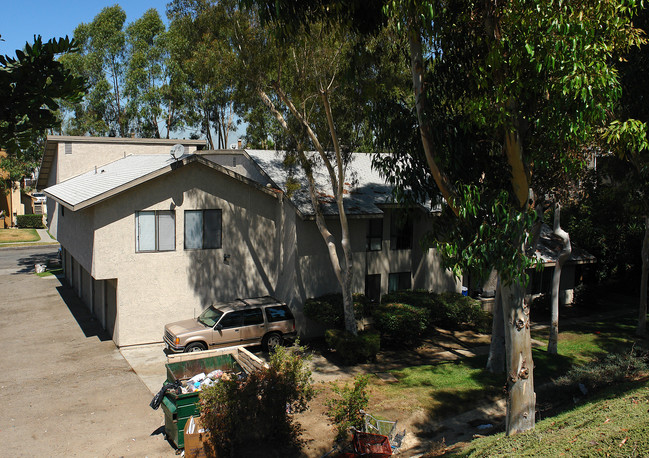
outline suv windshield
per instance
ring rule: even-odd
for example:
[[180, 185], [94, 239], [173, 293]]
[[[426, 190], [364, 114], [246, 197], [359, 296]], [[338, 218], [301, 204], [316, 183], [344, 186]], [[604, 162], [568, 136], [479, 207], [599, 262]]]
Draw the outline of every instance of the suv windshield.
[[199, 315], [198, 320], [200, 323], [208, 327], [212, 327], [216, 324], [223, 314], [224, 313], [216, 309], [212, 306], [210, 306]]

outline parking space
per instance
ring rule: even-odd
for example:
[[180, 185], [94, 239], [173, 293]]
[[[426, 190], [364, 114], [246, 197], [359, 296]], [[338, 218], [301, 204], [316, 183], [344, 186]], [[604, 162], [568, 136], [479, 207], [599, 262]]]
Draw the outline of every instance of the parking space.
[[[136, 374], [110, 339], [69, 289], [54, 276], [41, 278], [32, 273], [34, 264], [56, 256], [56, 249], [50, 246], [0, 250], [0, 342], [3, 354], [0, 363], [0, 436], [3, 456], [175, 456], [175, 452], [162, 435], [163, 413], [150, 409], [151, 392]], [[164, 373], [164, 353], [161, 368]]]

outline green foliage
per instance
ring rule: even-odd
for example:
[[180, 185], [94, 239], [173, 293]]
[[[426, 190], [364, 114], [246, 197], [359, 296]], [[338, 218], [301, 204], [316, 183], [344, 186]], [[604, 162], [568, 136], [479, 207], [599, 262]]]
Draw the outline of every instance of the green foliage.
[[[164, 135], [168, 138], [172, 131], [182, 129], [192, 118], [187, 101], [187, 87], [190, 76], [184, 72], [179, 63], [171, 59], [171, 54], [177, 51], [179, 37], [168, 31], [156, 9], [149, 9], [139, 18], [127, 25], [125, 11], [117, 4], [102, 9], [90, 23], [79, 24], [73, 33], [80, 44], [81, 53], [71, 56], [65, 56], [60, 60], [73, 74], [85, 76], [89, 82], [89, 92], [83, 100], [66, 104], [65, 108], [68, 119], [65, 126], [66, 133], [74, 135], [127, 136], [132, 132], [140, 136], [159, 138]], [[166, 131], [162, 135], [158, 124], [166, 126]]]
[[362, 411], [367, 408], [369, 401], [369, 396], [367, 390], [367, 385], [369, 380], [367, 375], [362, 375], [354, 377], [354, 384], [350, 388], [346, 383], [342, 388], [334, 385], [332, 389], [337, 396], [326, 401], [327, 410], [326, 414], [329, 420], [336, 428], [336, 442], [345, 439], [350, 428], [362, 429], [364, 425], [364, 416]]
[[9, 156], [13, 156], [31, 148], [34, 142], [48, 130], [57, 128], [61, 125], [57, 115], [61, 100], [75, 101], [80, 99], [85, 91], [84, 79], [76, 77], [55, 58], [62, 54], [77, 52], [78, 42], [67, 38], [52, 39], [44, 43], [39, 35], [31, 45], [26, 43], [24, 50], [16, 50], [16, 57], [0, 56], [0, 131], [0, 147], [8, 152]]
[[620, 160], [611, 157], [598, 159], [597, 169], [591, 172], [583, 182], [583, 195], [579, 200], [562, 209], [562, 225], [574, 241], [578, 241], [579, 247], [584, 249], [596, 257], [597, 263], [590, 268], [594, 270], [595, 281], [599, 283], [608, 280], [638, 278], [641, 267], [640, 253], [644, 229], [641, 217], [647, 204], [635, 178], [633, 170]]
[[255, 447], [264, 446], [274, 450], [292, 444], [297, 444], [301, 428], [295, 421], [293, 415], [304, 411], [308, 408], [308, 403], [314, 396], [311, 373], [308, 367], [308, 358], [303, 347], [294, 346], [289, 348], [279, 347], [271, 356], [269, 368], [257, 370], [249, 374], [247, 378], [239, 380], [235, 377], [229, 380], [224, 380], [203, 390], [200, 395], [202, 421], [211, 432], [210, 437], [211, 445], [217, 453], [222, 456], [241, 454], [253, 443]]
[[533, 210], [521, 211], [514, 206], [508, 192], [502, 191], [491, 197], [488, 189], [472, 185], [457, 185], [457, 198], [455, 204], [459, 211], [458, 217], [438, 222], [431, 234], [432, 242], [442, 256], [443, 265], [453, 271], [460, 278], [464, 269], [468, 269], [480, 275], [485, 276], [495, 269], [504, 283], [519, 281], [526, 285], [529, 280], [528, 269], [532, 267], [541, 267], [536, 258], [523, 251], [522, 247], [525, 241], [525, 234], [531, 230], [537, 217]]
[[[223, 0], [218, 2], [201, 1], [191, 2], [176, 0], [167, 4], [167, 15], [171, 22], [169, 29], [169, 64], [173, 69], [175, 74], [170, 83], [183, 83], [184, 87], [176, 86], [178, 96], [182, 91], [182, 104], [185, 110], [185, 124], [200, 130], [207, 140], [209, 149], [226, 149], [228, 133], [235, 129], [231, 119], [235, 112], [243, 113], [238, 107], [245, 100], [256, 95], [256, 93], [237, 93], [239, 87], [246, 83], [247, 76], [235, 54], [242, 44], [238, 40], [248, 41], [243, 36], [247, 32], [251, 18], [243, 15], [234, 1]], [[256, 60], [258, 56], [245, 56]], [[216, 138], [213, 138], [212, 131], [216, 131]]]
[[408, 304], [414, 306], [427, 308], [431, 310], [435, 308], [435, 305], [437, 294], [426, 290], [400, 290], [383, 295], [381, 299], [385, 303], [395, 302]]
[[649, 143], [647, 139], [647, 124], [634, 119], [624, 121], [614, 120], [602, 131], [602, 136], [609, 147], [614, 147], [618, 150], [620, 157], [624, 158], [628, 155], [636, 154], [645, 150], [649, 149]]
[[452, 292], [446, 292], [438, 295], [436, 299], [438, 306], [437, 310], [431, 310], [431, 321], [441, 328], [455, 330], [467, 325], [478, 331], [487, 332], [491, 329], [491, 318], [489, 313], [483, 311], [478, 300]]
[[467, 326], [477, 331], [486, 332], [491, 329], [490, 314], [483, 311], [478, 300], [453, 292], [436, 293], [423, 290], [416, 290], [412, 291], [397, 291], [383, 296], [382, 301], [386, 303], [401, 303], [428, 310], [428, 330], [433, 326], [451, 330], [461, 329]]
[[37, 214], [27, 214], [25, 215], [19, 215], [15, 218], [17, 218], [17, 224], [18, 228], [44, 228], [43, 219], [43, 215]]
[[350, 365], [358, 363], [363, 363], [375, 360], [377, 354], [380, 349], [381, 337], [379, 333], [372, 331], [362, 331], [355, 335], [340, 329], [329, 329], [325, 331], [325, 338], [328, 346], [334, 349], [344, 365]]
[[575, 393], [571, 391], [570, 394], [576, 394], [579, 383], [583, 384], [590, 392], [633, 378], [646, 375], [649, 370], [649, 352], [633, 348], [626, 352], [620, 353], [609, 353], [585, 364], [572, 366], [567, 373], [556, 380], [556, 387], [564, 391], [571, 388]]
[[[389, 129], [396, 123], [390, 113], [404, 113], [412, 122], [414, 101], [393, 90], [392, 107], [377, 123], [389, 126], [375, 136], [379, 149], [396, 153], [394, 161], [384, 161], [382, 168], [398, 185], [398, 197], [424, 189], [434, 173], [437, 182], [444, 184], [457, 196], [453, 203], [460, 213], [459, 222], [449, 210], [439, 222], [449, 225], [433, 235], [433, 241], [444, 256], [445, 264], [456, 272], [469, 268], [479, 272], [496, 268], [506, 284], [514, 279], [525, 285], [530, 260], [522, 248], [533, 218], [526, 211], [528, 190], [533, 189], [539, 197], [566, 188], [583, 162], [581, 151], [596, 138], [621, 93], [615, 57], [643, 41], [642, 34], [631, 22], [640, 4], [636, 2], [590, 2], [575, 4], [555, 1], [490, 3], [471, 1], [446, 2], [434, 1], [394, 1], [387, 4], [384, 10], [397, 25], [396, 31], [402, 35], [407, 34], [411, 44], [422, 44], [421, 55], [411, 54], [412, 81], [423, 81], [422, 93], [417, 95], [421, 136], [427, 144], [428, 160], [422, 162], [420, 151], [411, 147], [412, 133], [405, 129]], [[440, 172], [431, 172], [433, 160]]]
[[124, 76], [126, 69], [126, 35], [124, 28], [126, 14], [119, 4], [103, 8], [90, 23], [82, 23], [75, 28], [74, 35], [79, 42], [80, 53], [61, 59], [64, 66], [75, 74], [86, 78], [89, 84], [89, 90], [84, 100], [67, 105], [66, 109], [74, 115], [70, 117], [70, 123], [66, 128], [71, 134], [82, 135], [86, 134], [128, 137], [130, 120], [126, 108], [126, 98], [124, 92]]
[[[307, 299], [304, 306], [304, 312], [307, 317], [321, 324], [327, 328], [334, 329], [344, 329], [344, 315], [342, 294], [336, 293], [321, 296], [317, 298]], [[369, 314], [368, 307], [368, 302], [363, 294], [354, 294], [354, 312], [357, 320], [361, 319]]]
[[[165, 58], [168, 53], [165, 40], [167, 39], [166, 28], [156, 9], [152, 8], [144, 13], [142, 17], [127, 26], [126, 31], [127, 64], [125, 72], [125, 80], [124, 93], [128, 98], [127, 110], [136, 124], [136, 129], [141, 136], [146, 137], [160, 138], [158, 122], [163, 116], [167, 124], [168, 132], [175, 120], [168, 121], [168, 116], [164, 116], [164, 105], [167, 100], [165, 96], [166, 85], [168, 77]], [[169, 107], [168, 114], [173, 117], [174, 111], [173, 107]]]
[[383, 303], [375, 308], [373, 314], [375, 327], [381, 333], [382, 343], [395, 346], [416, 346], [420, 341], [422, 336], [429, 325], [430, 321], [430, 312], [426, 309], [402, 303]]

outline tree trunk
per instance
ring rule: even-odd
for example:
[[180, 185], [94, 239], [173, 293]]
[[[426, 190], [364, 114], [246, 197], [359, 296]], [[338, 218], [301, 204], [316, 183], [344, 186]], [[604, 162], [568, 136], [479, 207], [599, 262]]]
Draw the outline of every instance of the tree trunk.
[[505, 370], [505, 358], [506, 354], [505, 339], [504, 321], [500, 281], [498, 281], [493, 310], [493, 315], [492, 332], [488, 360], [485, 368], [492, 373], [503, 373]]
[[638, 326], [636, 332], [637, 335], [644, 336], [646, 333], [647, 298], [647, 296], [649, 269], [649, 216], [645, 216], [645, 232], [642, 247], [642, 260], [641, 283]]
[[529, 313], [529, 307], [524, 303], [525, 287], [515, 280], [509, 284], [501, 283], [501, 298], [505, 323], [504, 327], [507, 353], [507, 381], [506, 385], [507, 401], [506, 434], [509, 435], [533, 429], [535, 424], [535, 406], [536, 396], [534, 391], [533, 374], [534, 365], [532, 358]]
[[345, 262], [344, 263], [342, 288], [345, 325], [346, 330], [355, 335], [357, 334], [357, 330], [352, 291], [352, 281], [353, 255], [351, 249], [349, 227], [343, 202], [345, 177], [344, 174], [344, 166], [340, 147], [338, 137], [335, 130], [332, 113], [328, 98], [328, 94], [326, 90], [321, 90], [321, 94], [334, 147], [337, 170], [337, 189], [334, 189], [339, 216], [341, 231], [341, 245], [343, 252]]
[[213, 138], [211, 132], [211, 128], [208, 110], [204, 108], [204, 116], [203, 123], [205, 131], [206, 131], [207, 147], [210, 151], [214, 149], [214, 143]]
[[557, 354], [558, 350], [558, 342], [559, 302], [560, 284], [562, 267], [570, 257], [571, 253], [571, 246], [569, 234], [560, 228], [560, 204], [556, 202], [555, 206], [553, 234], [562, 241], [562, 249], [555, 264], [552, 281], [551, 304], [552, 309], [551, 314], [551, 321], [550, 332], [547, 351], [551, 354]]
[[411, 61], [411, 69], [416, 108], [421, 138], [426, 160], [434, 180], [447, 203], [457, 217], [459, 210], [455, 201], [455, 195], [449, 182], [448, 178], [440, 169], [435, 158], [435, 149], [429, 127], [425, 118], [426, 106], [426, 97], [424, 91], [424, 69], [423, 62], [424, 60], [422, 46], [421, 37], [417, 30], [413, 27], [409, 32], [409, 38]]
[[[346, 215], [342, 206], [342, 192], [340, 193], [339, 214], [343, 236], [342, 246], [345, 257], [345, 267], [341, 266], [334, 237], [328, 229], [326, 222], [321, 210], [315, 186], [315, 181], [307, 158], [298, 140], [298, 153], [303, 170], [307, 178], [311, 201], [314, 208], [316, 219], [316, 224], [326, 245], [332, 267], [341, 287], [343, 300], [345, 329], [352, 334], [357, 335], [357, 328], [353, 306], [353, 296], [351, 291], [352, 273], [352, 254], [349, 248], [349, 234]], [[330, 173], [335, 194], [339, 184], [332, 167], [324, 154], [315, 134], [305, 122], [286, 95], [277, 88], [279, 96], [290, 109], [294, 116], [300, 120], [307, 129], [311, 138], [318, 149]], [[276, 108], [264, 90], [258, 89], [259, 96], [286, 132], [293, 135], [283, 116]], [[344, 177], [340, 176], [340, 182], [344, 184]]]

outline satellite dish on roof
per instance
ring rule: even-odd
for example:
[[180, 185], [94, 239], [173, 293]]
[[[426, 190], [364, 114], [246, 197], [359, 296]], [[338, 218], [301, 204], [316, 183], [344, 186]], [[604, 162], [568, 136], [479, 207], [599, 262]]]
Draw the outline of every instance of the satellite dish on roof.
[[170, 151], [170, 154], [172, 158], [178, 160], [184, 153], [184, 146], [181, 144], [176, 144], [174, 145], [173, 145]]

